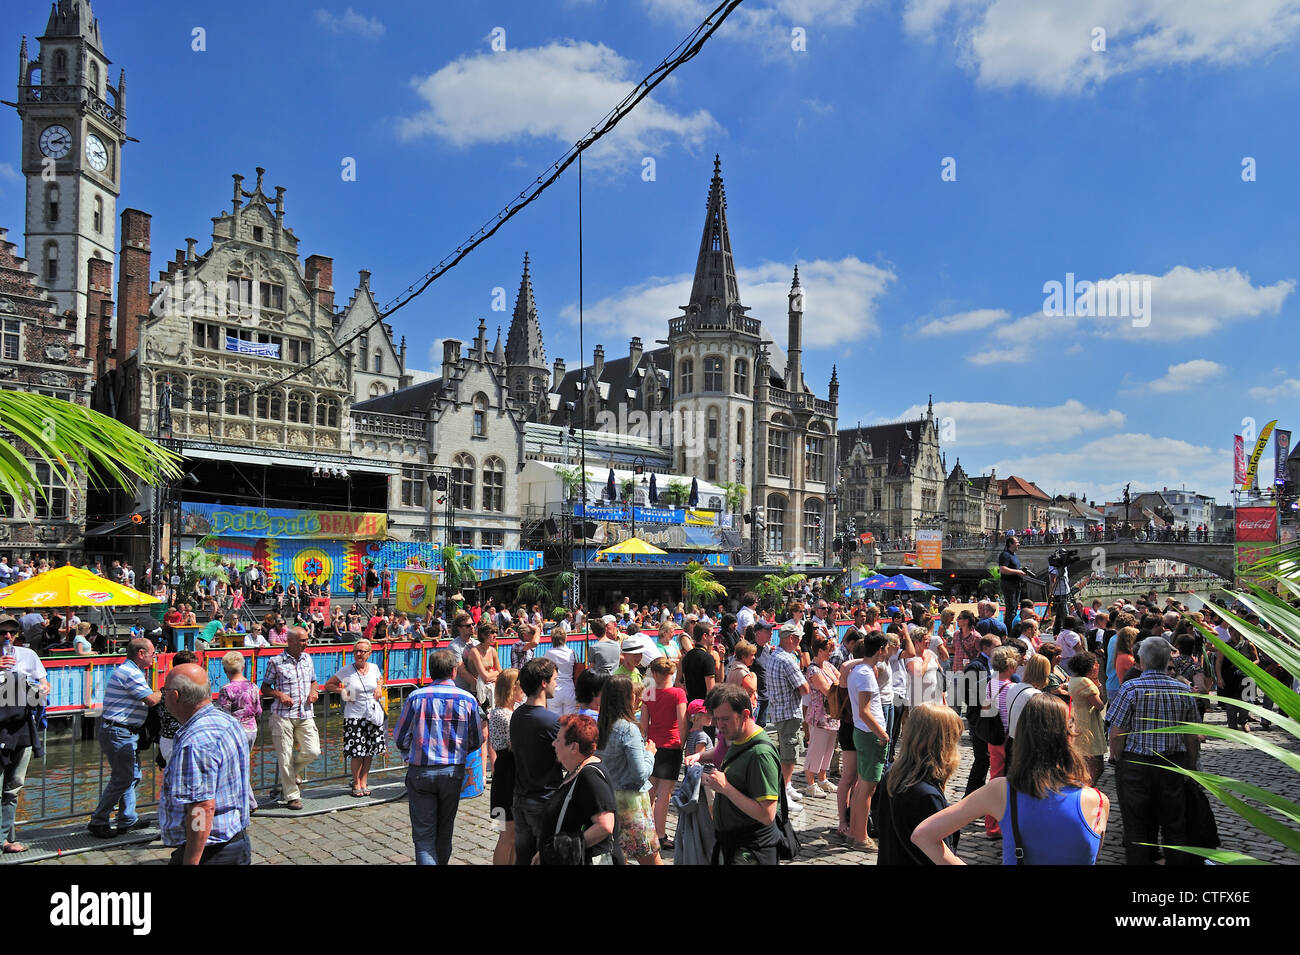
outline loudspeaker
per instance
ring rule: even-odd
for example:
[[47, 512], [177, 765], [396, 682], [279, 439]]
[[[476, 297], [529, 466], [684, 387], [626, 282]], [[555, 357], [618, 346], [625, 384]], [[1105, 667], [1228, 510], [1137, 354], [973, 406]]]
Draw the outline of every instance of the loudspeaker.
[[446, 491], [448, 488], [448, 479], [446, 475], [438, 474], [429, 474], [426, 479], [429, 486], [432, 490], [439, 491]]

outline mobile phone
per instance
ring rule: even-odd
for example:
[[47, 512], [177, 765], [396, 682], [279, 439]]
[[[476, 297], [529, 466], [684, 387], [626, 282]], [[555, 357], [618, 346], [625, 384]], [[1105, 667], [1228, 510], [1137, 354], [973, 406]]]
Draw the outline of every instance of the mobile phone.
[[713, 774], [716, 770], [715, 764], [711, 762], [701, 762], [702, 771], [706, 774]]

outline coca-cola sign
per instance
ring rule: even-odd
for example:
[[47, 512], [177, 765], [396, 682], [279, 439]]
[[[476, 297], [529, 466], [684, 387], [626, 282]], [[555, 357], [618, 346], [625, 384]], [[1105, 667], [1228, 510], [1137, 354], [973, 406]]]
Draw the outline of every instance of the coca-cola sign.
[[1277, 539], [1277, 509], [1270, 507], [1254, 507], [1250, 508], [1237, 508], [1235, 513], [1236, 529], [1236, 541], [1275, 542]]

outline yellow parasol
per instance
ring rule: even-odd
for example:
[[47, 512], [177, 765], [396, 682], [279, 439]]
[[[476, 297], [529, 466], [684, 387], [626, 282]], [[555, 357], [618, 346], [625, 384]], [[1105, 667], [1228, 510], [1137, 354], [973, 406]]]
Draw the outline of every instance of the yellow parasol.
[[628, 555], [665, 555], [667, 552], [639, 538], [633, 537], [599, 551], [599, 554]]
[[161, 603], [160, 599], [87, 571], [65, 565], [0, 590], [0, 607], [19, 608], [65, 608], [99, 606], [137, 606]]

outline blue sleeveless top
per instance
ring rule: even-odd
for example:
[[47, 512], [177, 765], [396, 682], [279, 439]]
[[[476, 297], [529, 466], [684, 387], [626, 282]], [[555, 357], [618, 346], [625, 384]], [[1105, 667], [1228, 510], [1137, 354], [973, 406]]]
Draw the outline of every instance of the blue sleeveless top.
[[1003, 865], [1015, 865], [1015, 836], [1011, 822], [1010, 799], [1017, 799], [1018, 824], [1025, 843], [1024, 864], [1041, 865], [1095, 865], [1101, 839], [1084, 816], [1081, 800], [1083, 789], [1071, 787], [1038, 799], [1008, 790], [1008, 805], [1000, 822], [1003, 834]]

